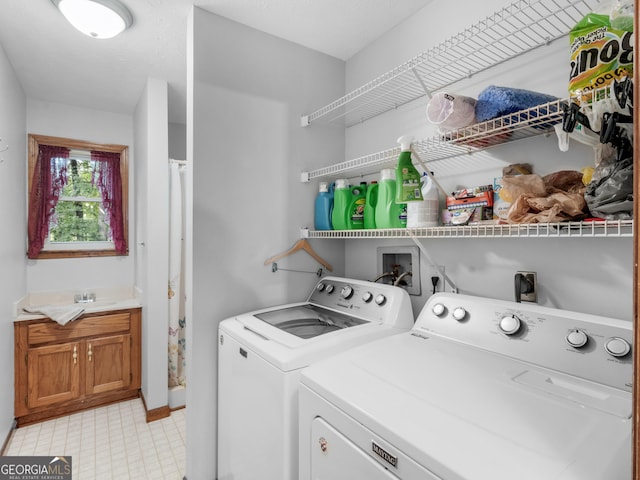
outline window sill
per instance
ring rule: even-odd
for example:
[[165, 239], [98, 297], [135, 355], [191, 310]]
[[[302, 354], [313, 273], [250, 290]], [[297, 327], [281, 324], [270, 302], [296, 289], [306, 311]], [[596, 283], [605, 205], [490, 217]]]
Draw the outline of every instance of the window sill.
[[34, 260], [46, 259], [77, 258], [99, 257], [116, 256], [128, 256], [128, 251], [124, 254], [119, 254], [114, 250], [54, 250], [46, 251], [44, 250], [39, 253], [37, 258], [33, 259]]

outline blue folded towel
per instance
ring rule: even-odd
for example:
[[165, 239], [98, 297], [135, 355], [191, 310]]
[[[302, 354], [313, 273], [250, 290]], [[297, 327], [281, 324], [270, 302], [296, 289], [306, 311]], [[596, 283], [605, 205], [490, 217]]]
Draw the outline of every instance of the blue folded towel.
[[506, 87], [500, 87], [492, 85], [483, 90], [478, 96], [475, 111], [477, 120], [481, 122], [529, 108], [556, 100], [559, 98], [551, 95], [526, 90]]

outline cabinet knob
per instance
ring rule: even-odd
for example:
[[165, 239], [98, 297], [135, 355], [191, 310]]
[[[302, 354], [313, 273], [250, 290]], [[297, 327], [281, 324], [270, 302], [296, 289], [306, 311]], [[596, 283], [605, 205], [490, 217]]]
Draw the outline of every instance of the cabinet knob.
[[90, 362], [92, 358], [92, 346], [89, 342], [88, 349], [88, 361]]
[[78, 364], [77, 363], [77, 359], [78, 355], [77, 350], [77, 345], [74, 345], [73, 352], [72, 356], [74, 365]]

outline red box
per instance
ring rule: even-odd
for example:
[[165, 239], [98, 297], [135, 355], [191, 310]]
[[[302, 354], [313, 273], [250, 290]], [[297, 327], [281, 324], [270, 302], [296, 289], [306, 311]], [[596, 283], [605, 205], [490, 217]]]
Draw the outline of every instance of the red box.
[[482, 207], [493, 207], [494, 198], [493, 185], [484, 185], [476, 187], [459, 190], [453, 193], [453, 195], [446, 198], [446, 205], [448, 210], [453, 210], [465, 208]]

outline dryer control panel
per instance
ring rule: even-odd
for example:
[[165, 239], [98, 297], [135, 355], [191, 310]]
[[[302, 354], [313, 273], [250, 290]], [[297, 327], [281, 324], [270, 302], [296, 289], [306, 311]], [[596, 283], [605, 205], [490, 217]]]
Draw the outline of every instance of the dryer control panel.
[[581, 378], [628, 391], [632, 391], [632, 347], [633, 335], [631, 322], [610, 318], [540, 306], [536, 304], [511, 302], [451, 293], [439, 293], [431, 296], [418, 317], [414, 330], [439, 336]]

